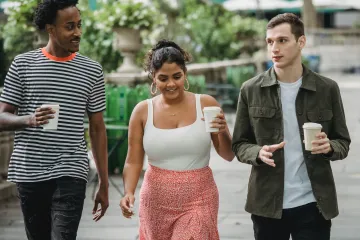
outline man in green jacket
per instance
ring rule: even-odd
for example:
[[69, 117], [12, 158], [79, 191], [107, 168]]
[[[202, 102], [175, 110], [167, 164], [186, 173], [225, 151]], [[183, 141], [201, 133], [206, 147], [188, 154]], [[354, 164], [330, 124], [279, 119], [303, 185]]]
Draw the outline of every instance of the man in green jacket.
[[[274, 17], [267, 25], [266, 39], [269, 53], [272, 57], [273, 67], [265, 72], [244, 83], [240, 92], [232, 144], [233, 150], [239, 161], [252, 165], [247, 200], [245, 210], [252, 214], [255, 240], [289, 240], [291, 234], [293, 240], [330, 240], [331, 219], [338, 215], [337, 199], [335, 185], [330, 162], [346, 158], [351, 142], [346, 124], [344, 111], [339, 88], [336, 82], [311, 71], [302, 65], [301, 52], [306, 42], [303, 23], [296, 15], [287, 13]], [[315, 122], [322, 125], [322, 131], [312, 143], [312, 151], [306, 151], [303, 144], [304, 136], [302, 125], [307, 122]]]

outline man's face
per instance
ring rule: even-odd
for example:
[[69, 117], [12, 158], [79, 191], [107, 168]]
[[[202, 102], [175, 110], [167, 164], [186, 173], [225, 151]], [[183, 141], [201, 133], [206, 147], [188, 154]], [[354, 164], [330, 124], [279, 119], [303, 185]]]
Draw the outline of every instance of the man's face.
[[297, 60], [301, 60], [301, 51], [304, 46], [306, 41], [305, 36], [301, 36], [297, 41], [294, 35], [291, 31], [291, 25], [287, 23], [284, 23], [277, 26], [272, 29], [268, 29], [266, 33], [266, 40], [267, 44], [268, 52], [271, 57], [275, 67], [278, 68], [285, 68], [294, 64]]
[[81, 28], [81, 16], [79, 11], [77, 7], [73, 6], [74, 7], [70, 7], [57, 11], [55, 23], [50, 25], [49, 30], [51, 34], [52, 39], [58, 47], [62, 48], [65, 51], [72, 53], [79, 51], [79, 46], [82, 33]]

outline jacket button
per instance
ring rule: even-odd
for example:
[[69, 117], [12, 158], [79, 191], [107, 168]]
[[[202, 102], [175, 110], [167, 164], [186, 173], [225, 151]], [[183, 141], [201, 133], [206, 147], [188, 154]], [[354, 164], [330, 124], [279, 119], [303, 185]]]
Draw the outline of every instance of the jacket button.
[[320, 121], [322, 118], [321, 114], [318, 118], [319, 118]]

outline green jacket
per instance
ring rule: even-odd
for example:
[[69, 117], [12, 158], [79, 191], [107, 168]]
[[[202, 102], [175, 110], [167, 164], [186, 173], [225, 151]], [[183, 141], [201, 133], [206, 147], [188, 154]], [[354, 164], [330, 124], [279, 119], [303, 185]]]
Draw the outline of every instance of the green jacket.
[[[275, 168], [263, 163], [257, 159], [259, 151], [263, 145], [278, 144], [284, 140], [283, 117], [281, 105], [280, 87], [277, 81], [275, 72], [272, 68], [267, 71], [245, 82], [240, 91], [232, 143], [232, 148], [239, 161], [245, 163], [253, 165], [249, 181], [247, 201], [245, 210], [253, 214], [261, 216], [280, 219], [282, 214], [284, 187], [284, 153], [283, 149], [274, 152], [273, 156], [276, 166]], [[302, 142], [304, 138], [302, 126], [305, 122], [313, 122], [320, 123], [323, 127], [322, 131], [328, 135], [333, 152], [332, 156], [313, 155], [303, 147], [304, 160], [306, 165], [313, 192], [319, 208], [326, 220], [338, 216], [337, 196], [330, 161], [338, 160], [346, 158], [349, 150], [350, 138], [346, 123], [344, 111], [339, 88], [336, 82], [320, 75], [304, 67], [302, 83], [296, 99], [296, 113]]]

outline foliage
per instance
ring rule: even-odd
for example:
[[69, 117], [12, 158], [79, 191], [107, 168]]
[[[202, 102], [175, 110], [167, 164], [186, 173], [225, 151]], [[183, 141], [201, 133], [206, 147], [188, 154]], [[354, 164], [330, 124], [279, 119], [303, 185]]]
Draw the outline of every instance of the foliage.
[[266, 22], [252, 18], [245, 18], [228, 11], [218, 4], [207, 5], [196, 0], [184, 0], [184, 2], [181, 16], [179, 20], [183, 28], [185, 28], [189, 38], [184, 37], [196, 62], [206, 62], [210, 61], [237, 58], [244, 50], [250, 54], [251, 54], [258, 49], [254, 43], [261, 37], [260, 33], [265, 32], [265, 28]]
[[[30, 50], [34, 47], [32, 45], [34, 38], [35, 27], [32, 25], [32, 21], [34, 13], [35, 7], [37, 6], [38, 0], [22, 0], [20, 4], [10, 8], [8, 10], [6, 13], [8, 16], [8, 20], [4, 27], [3, 31], [3, 35], [4, 41], [3, 45], [6, 55], [7, 61], [12, 61], [16, 55]], [[13, 2], [18, 2], [20, 1], [10, 0]]]
[[104, 72], [110, 72], [116, 69], [119, 65], [122, 59], [122, 58], [118, 52], [114, 50], [112, 45], [113, 39], [113, 34], [112, 29], [104, 27], [102, 23], [98, 19], [96, 14], [88, 8], [87, 4], [87, 0], [81, 0], [79, 5], [82, 15], [82, 19], [83, 23], [82, 28], [83, 32], [80, 47], [80, 53], [98, 62], [102, 65]]
[[95, 11], [95, 15], [97, 20], [105, 27], [111, 28], [118, 27], [131, 28], [143, 30], [144, 29], [151, 29], [154, 24], [154, 17], [156, 14], [155, 10], [150, 6], [148, 6], [141, 2], [135, 2], [132, 0], [115, 1], [111, 0], [101, 0], [99, 6], [99, 10]]

